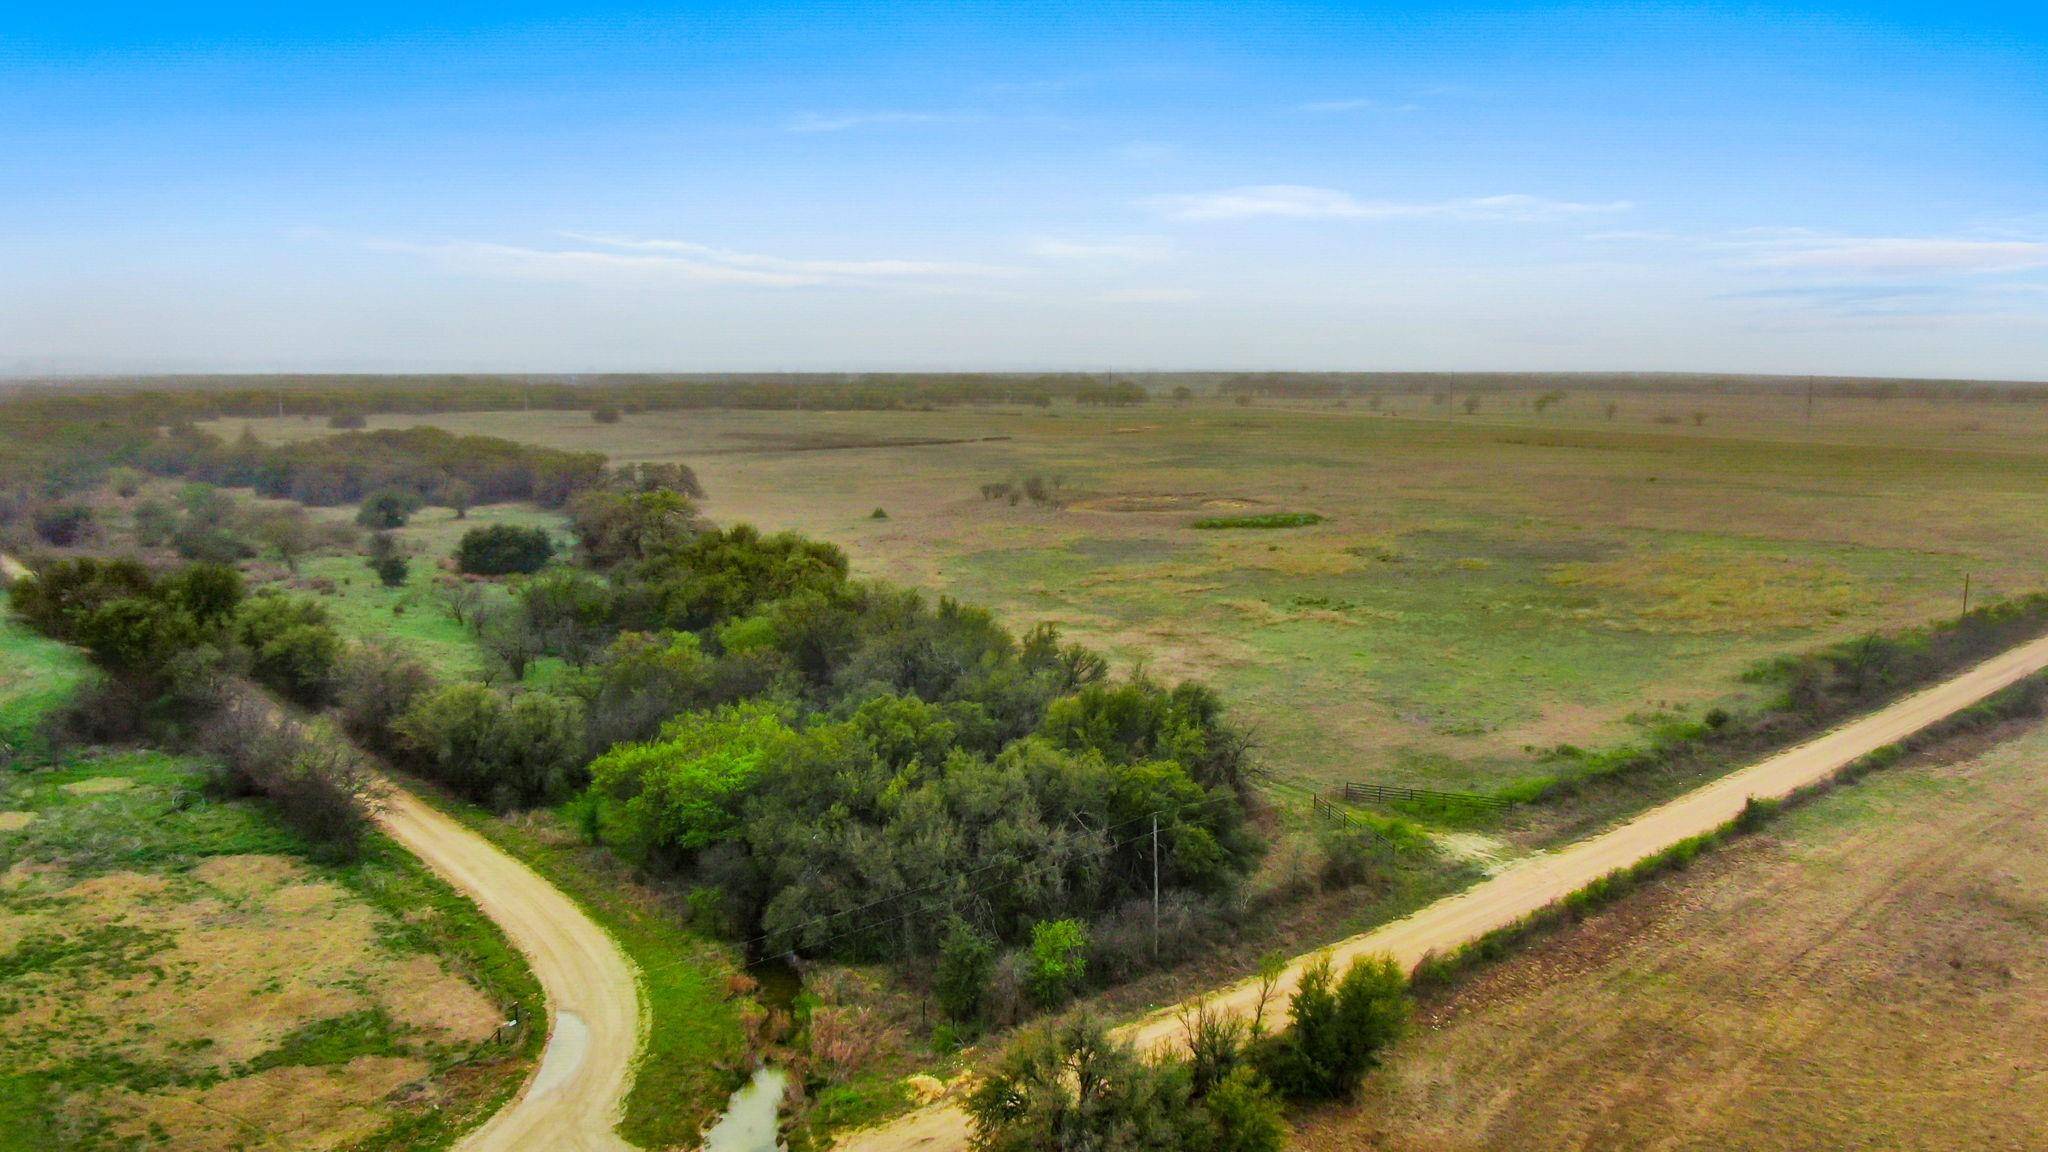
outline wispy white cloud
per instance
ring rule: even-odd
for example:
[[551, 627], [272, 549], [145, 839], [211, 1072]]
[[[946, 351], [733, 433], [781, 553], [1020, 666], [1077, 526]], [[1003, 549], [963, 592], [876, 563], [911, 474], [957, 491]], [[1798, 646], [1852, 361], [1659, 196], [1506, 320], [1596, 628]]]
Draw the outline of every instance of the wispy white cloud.
[[1300, 185], [1256, 185], [1205, 193], [1158, 196], [1148, 203], [1174, 220], [1195, 221], [1253, 218], [1350, 219], [1444, 218], [1474, 220], [1534, 220], [1625, 211], [1631, 207], [1628, 201], [1585, 203], [1514, 194], [1425, 202], [1366, 201], [1342, 190]]
[[1823, 237], [1798, 235], [1752, 242], [1748, 246], [1757, 250], [1744, 261], [1754, 267], [1850, 275], [1893, 275], [2006, 273], [2048, 268], [2048, 242], [1934, 237]]
[[1174, 288], [1129, 288], [1102, 292], [1093, 298], [1095, 302], [1106, 304], [1156, 304], [1192, 302], [1200, 298], [1200, 294], [1190, 289]]
[[1393, 103], [1370, 98], [1347, 98], [1304, 102], [1294, 106], [1294, 111], [1312, 114], [1337, 114], [1354, 112], [1379, 111], [1398, 113], [1412, 113], [1420, 110], [1422, 105], [1412, 102]]
[[718, 266], [800, 276], [835, 278], [985, 277], [1011, 275], [1019, 270], [1012, 267], [973, 262], [897, 259], [801, 259], [737, 251], [689, 241], [571, 232], [563, 232], [563, 238], [604, 249], [657, 254], [701, 260]]
[[1033, 240], [1024, 247], [1028, 255], [1042, 259], [1060, 261], [1121, 261], [1146, 262], [1167, 259], [1172, 253], [1172, 243], [1163, 236], [1129, 236], [1096, 240], [1079, 240], [1047, 237]]
[[824, 276], [760, 270], [667, 255], [580, 249], [546, 249], [487, 242], [465, 241], [417, 242], [378, 240], [368, 243], [375, 250], [427, 257], [466, 272], [580, 279], [616, 279], [622, 276], [655, 277], [716, 284], [774, 287], [796, 287], [825, 283]]
[[806, 112], [795, 115], [784, 123], [785, 130], [796, 133], [831, 133], [863, 128], [958, 123], [967, 122], [975, 118], [961, 113], [943, 113], [897, 110], [864, 112], [828, 113]]
[[378, 250], [430, 257], [456, 269], [479, 273], [583, 279], [657, 278], [698, 283], [783, 288], [815, 286], [932, 282], [1013, 275], [1019, 269], [973, 262], [892, 259], [801, 259], [738, 251], [687, 241], [638, 238], [567, 232], [561, 235], [570, 246], [546, 248], [477, 241], [412, 242], [379, 240], [369, 245]]

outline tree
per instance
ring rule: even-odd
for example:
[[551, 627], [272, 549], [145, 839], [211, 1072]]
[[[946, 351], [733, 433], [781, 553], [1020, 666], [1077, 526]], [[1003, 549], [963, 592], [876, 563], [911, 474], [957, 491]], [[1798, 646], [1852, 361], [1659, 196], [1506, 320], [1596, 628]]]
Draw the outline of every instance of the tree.
[[995, 968], [997, 953], [996, 942], [964, 919], [956, 917], [951, 921], [942, 946], [933, 984], [940, 1009], [951, 1019], [965, 1023], [980, 1019], [984, 999]]
[[364, 499], [355, 520], [361, 526], [374, 530], [388, 530], [403, 527], [423, 503], [418, 494], [407, 489], [385, 488]]
[[123, 499], [136, 497], [146, 480], [146, 476], [136, 469], [125, 466], [117, 466], [108, 472], [108, 487]]
[[452, 577], [442, 577], [436, 584], [440, 599], [454, 621], [460, 625], [473, 626], [477, 624], [485, 601], [484, 586], [468, 580]]
[[274, 552], [292, 573], [297, 573], [299, 560], [314, 546], [316, 534], [302, 506], [293, 505], [267, 514], [257, 520], [254, 527], [257, 538]]
[[1280, 979], [1284, 975], [1287, 961], [1283, 952], [1271, 951], [1260, 956], [1257, 963], [1256, 974], [1259, 984], [1258, 999], [1250, 1027], [1253, 1038], [1263, 1037], [1265, 1025], [1264, 1015]]
[[1080, 989], [1085, 974], [1088, 937], [1086, 926], [1078, 920], [1064, 919], [1055, 921], [1041, 921], [1032, 927], [1027, 981], [1035, 998], [1045, 1007], [1059, 1005]]
[[756, 702], [706, 712], [686, 713], [667, 725], [657, 741], [616, 747], [590, 764], [593, 786], [606, 808], [606, 826], [618, 829], [618, 842], [641, 861], [680, 862], [711, 845], [736, 835], [740, 825], [741, 807], [765, 760], [792, 734], [775, 708]]
[[407, 581], [409, 574], [409, 562], [402, 545], [390, 531], [378, 531], [372, 534], [366, 564], [384, 586], [393, 588], [402, 587]]
[[177, 515], [174, 509], [164, 502], [152, 499], [139, 502], [134, 509], [134, 530], [137, 543], [146, 548], [162, 547], [170, 541], [177, 528]]
[[436, 490], [436, 501], [452, 510], [456, 520], [464, 520], [476, 500], [476, 489], [474, 485], [460, 478], [455, 478], [442, 483]]
[[495, 524], [484, 527], [468, 529], [460, 540], [454, 556], [459, 571], [480, 575], [528, 574], [539, 571], [554, 555], [554, 544], [544, 529], [503, 524]]
[[522, 681], [531, 662], [546, 653], [546, 645], [522, 612], [514, 605], [506, 605], [481, 617], [475, 625], [479, 643], [498, 672], [513, 683]]

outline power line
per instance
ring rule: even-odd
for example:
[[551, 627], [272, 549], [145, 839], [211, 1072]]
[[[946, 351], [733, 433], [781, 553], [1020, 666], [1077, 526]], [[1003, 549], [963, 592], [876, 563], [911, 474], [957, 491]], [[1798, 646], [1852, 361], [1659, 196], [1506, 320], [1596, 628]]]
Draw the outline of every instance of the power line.
[[[1027, 862], [1021, 856], [1011, 856], [921, 887], [879, 898], [858, 907], [827, 913], [789, 927], [765, 933], [738, 943], [743, 950], [750, 950], [778, 937], [799, 936], [814, 927], [834, 920], [857, 915], [888, 904], [921, 896], [952, 885], [956, 882], [995, 869]], [[1228, 792], [1209, 796], [1169, 808], [1156, 810], [1090, 831], [1105, 836], [1118, 829], [1140, 822], [1181, 813], [1238, 797]], [[965, 896], [987, 891], [1004, 883], [1013, 884], [1034, 873], [1028, 871], [1022, 876], [970, 891]], [[840, 933], [818, 943], [840, 938], [851, 933]], [[949, 899], [957, 900], [963, 896], [957, 895]]]

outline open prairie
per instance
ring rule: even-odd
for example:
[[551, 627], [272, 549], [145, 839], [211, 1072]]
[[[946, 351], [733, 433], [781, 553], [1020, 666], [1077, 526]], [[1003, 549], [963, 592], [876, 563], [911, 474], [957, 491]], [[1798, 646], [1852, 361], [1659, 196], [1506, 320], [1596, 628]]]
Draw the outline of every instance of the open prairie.
[[2013, 740], [2014, 729], [1978, 733], [1826, 795], [1778, 824], [1489, 969], [1421, 1013], [1417, 1032], [1368, 1083], [1359, 1102], [1301, 1116], [1295, 1145], [1308, 1151], [1370, 1147], [1410, 1152], [1494, 1149], [2018, 1149], [2039, 1147], [2048, 1107], [2039, 1037], [2048, 1023], [2040, 934], [2048, 922], [2048, 773], [2048, 732], [2037, 724]]
[[[1126, 409], [973, 407], [903, 412], [653, 412], [602, 425], [578, 414], [518, 411], [372, 418], [372, 427], [422, 423], [640, 460], [685, 460], [703, 476], [712, 518], [806, 531], [846, 547], [858, 569], [992, 606], [1014, 625], [1046, 619], [1128, 661], [1210, 678], [1257, 731], [1269, 764], [1327, 782], [1358, 777], [1485, 790], [1529, 771], [1530, 748], [1621, 740], [1653, 710], [1697, 710], [1741, 695], [1740, 671], [1759, 658], [1957, 611], [1967, 576], [1977, 599], [2034, 588], [2048, 554], [2048, 412], [2035, 403], [1824, 398], [1808, 420], [1804, 396], [1573, 392], [1538, 409], [1534, 390], [1317, 402], [1160, 401]], [[323, 435], [324, 424], [298, 419], [246, 421], [266, 441]], [[1045, 483], [1050, 500], [984, 496], [983, 485]], [[1314, 513], [1319, 523], [1256, 527], [1286, 513]]]

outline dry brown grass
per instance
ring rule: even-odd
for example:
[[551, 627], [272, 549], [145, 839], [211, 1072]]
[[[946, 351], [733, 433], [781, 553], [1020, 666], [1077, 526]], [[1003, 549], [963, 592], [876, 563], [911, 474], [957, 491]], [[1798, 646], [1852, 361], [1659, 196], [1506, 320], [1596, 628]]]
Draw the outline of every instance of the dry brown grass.
[[2048, 1126], [2047, 959], [2039, 945], [2048, 921], [2047, 729], [2035, 727], [2006, 744], [1911, 761], [1826, 797], [1779, 825], [1495, 967], [1423, 1014], [1419, 1031], [1371, 1081], [1360, 1103], [1303, 1116], [1295, 1146], [1311, 1151], [1364, 1148], [1436, 1152], [1490, 1149], [2034, 1149]]

